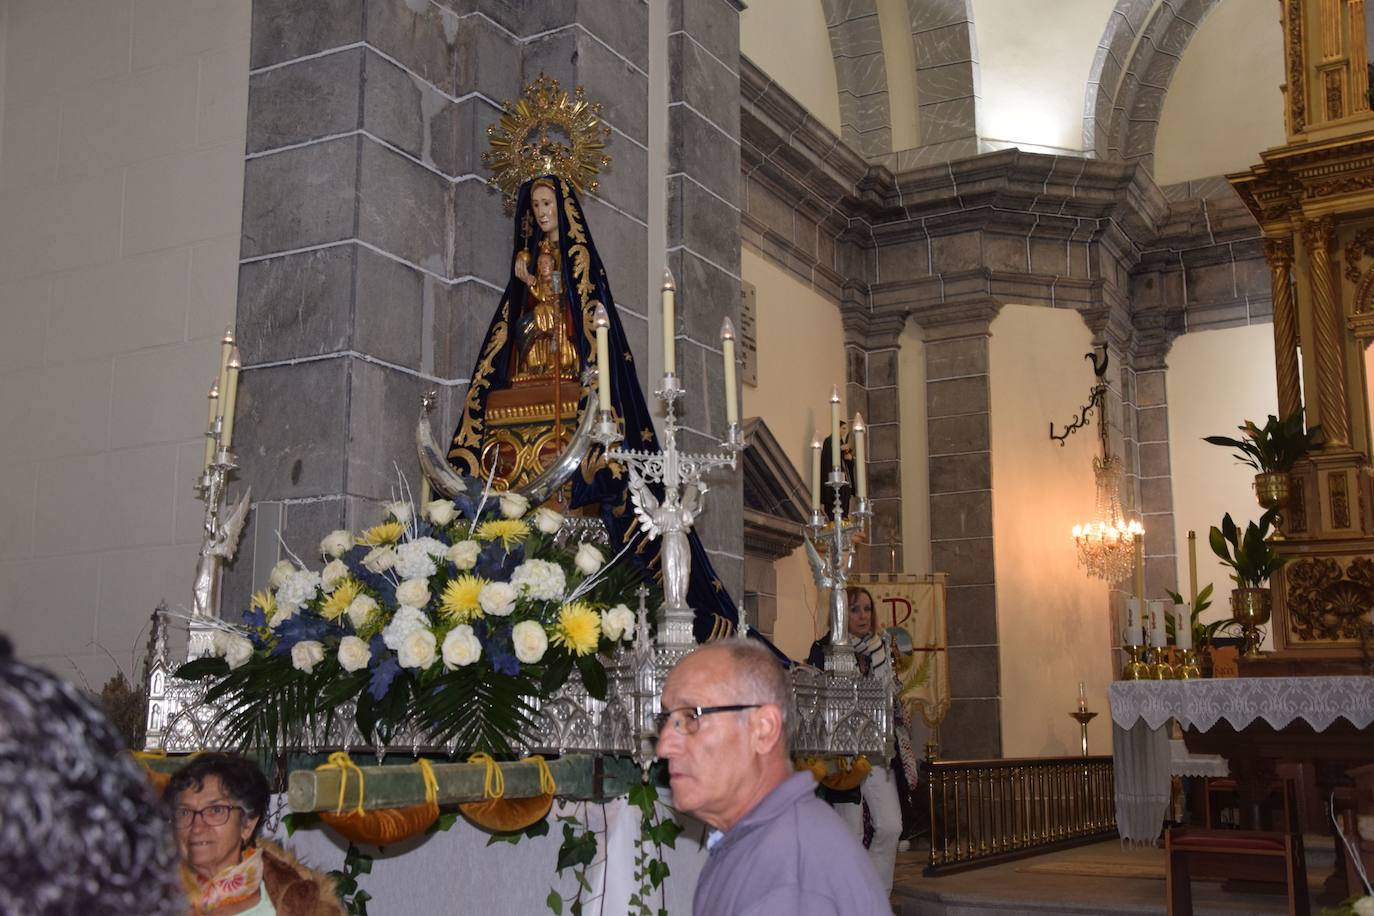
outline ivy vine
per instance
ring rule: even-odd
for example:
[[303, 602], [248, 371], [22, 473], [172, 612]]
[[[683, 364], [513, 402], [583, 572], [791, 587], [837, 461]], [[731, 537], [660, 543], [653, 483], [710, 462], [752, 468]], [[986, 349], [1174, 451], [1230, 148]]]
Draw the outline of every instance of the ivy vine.
[[561, 916], [566, 902], [570, 916], [583, 916], [583, 894], [593, 892], [585, 874], [596, 855], [598, 845], [596, 835], [587, 822], [588, 803], [584, 802], [580, 805], [581, 814], [558, 815], [556, 819], [562, 824], [563, 840], [559, 849], [556, 870], [559, 875], [570, 867], [578, 885], [574, 894], [568, 901], [555, 889], [551, 889], [545, 903], [556, 916]]
[[[629, 803], [641, 812], [641, 829], [635, 863], [634, 882], [638, 889], [630, 898], [631, 912], [644, 916], [668, 916], [663, 883], [670, 873], [669, 867], [662, 857], [664, 847], [674, 848], [676, 839], [683, 829], [667, 813], [667, 808], [659, 804], [657, 787], [647, 778], [629, 789]], [[656, 889], [659, 893], [659, 907], [654, 911], [651, 900]]]

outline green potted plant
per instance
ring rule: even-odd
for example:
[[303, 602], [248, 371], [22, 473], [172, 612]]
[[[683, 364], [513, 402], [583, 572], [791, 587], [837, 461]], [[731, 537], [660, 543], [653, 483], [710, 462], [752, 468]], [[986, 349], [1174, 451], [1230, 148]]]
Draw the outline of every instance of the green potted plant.
[[1220, 528], [1212, 526], [1209, 532], [1209, 543], [1214, 554], [1233, 570], [1231, 577], [1236, 585], [1231, 594], [1232, 615], [1242, 628], [1245, 636], [1245, 657], [1257, 658], [1260, 635], [1258, 627], [1270, 620], [1271, 596], [1267, 584], [1270, 576], [1287, 562], [1287, 558], [1279, 556], [1266, 537], [1277, 514], [1277, 509], [1268, 509], [1257, 522], [1249, 522], [1243, 534], [1227, 512]]
[[[1317, 425], [1304, 431], [1302, 410], [1298, 410], [1282, 420], [1270, 414], [1262, 428], [1247, 419], [1238, 429], [1244, 434], [1240, 439], [1223, 436], [1204, 437], [1204, 442], [1237, 450], [1234, 457], [1256, 470], [1254, 486], [1259, 504], [1267, 510], [1280, 509], [1291, 501], [1292, 487], [1291, 470], [1297, 462], [1319, 446], [1322, 440], [1321, 426]], [[1275, 514], [1273, 539], [1282, 539], [1282, 534], [1278, 530], [1280, 519]]]

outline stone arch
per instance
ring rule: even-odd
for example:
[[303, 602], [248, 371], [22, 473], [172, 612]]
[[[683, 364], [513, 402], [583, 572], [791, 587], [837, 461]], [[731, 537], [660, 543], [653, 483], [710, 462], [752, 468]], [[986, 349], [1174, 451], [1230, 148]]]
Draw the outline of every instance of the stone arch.
[[1100, 157], [1140, 162], [1152, 170], [1156, 135], [1165, 95], [1185, 49], [1205, 18], [1222, 0], [1118, 0], [1099, 46], [1090, 73], [1084, 119], [1084, 149]]
[[833, 55], [838, 89], [842, 139], [866, 158], [871, 159], [889, 154], [892, 149], [890, 114], [887, 79], [879, 18], [875, 0], [821, 0]]

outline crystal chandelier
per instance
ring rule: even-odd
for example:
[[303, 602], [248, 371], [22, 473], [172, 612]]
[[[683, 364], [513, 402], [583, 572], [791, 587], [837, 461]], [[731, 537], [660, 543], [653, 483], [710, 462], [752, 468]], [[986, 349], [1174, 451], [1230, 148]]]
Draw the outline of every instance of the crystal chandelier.
[[1073, 536], [1077, 546], [1079, 563], [1089, 575], [1113, 583], [1124, 580], [1133, 568], [1135, 538], [1143, 537], [1144, 529], [1138, 521], [1125, 521], [1122, 511], [1119, 497], [1123, 474], [1121, 461], [1106, 450], [1104, 433], [1103, 457], [1095, 458], [1093, 463], [1096, 488], [1096, 510], [1093, 522], [1073, 527]]

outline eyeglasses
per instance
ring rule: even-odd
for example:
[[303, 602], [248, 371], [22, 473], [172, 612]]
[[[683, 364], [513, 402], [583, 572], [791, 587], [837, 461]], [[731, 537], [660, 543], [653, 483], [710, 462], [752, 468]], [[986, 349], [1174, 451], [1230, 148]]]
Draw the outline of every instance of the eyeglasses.
[[655, 732], [660, 735], [671, 720], [675, 732], [680, 735], [693, 735], [699, 730], [701, 717], [719, 713], [741, 711], [758, 708], [763, 704], [735, 704], [705, 707], [681, 707], [658, 713], [654, 719]]
[[212, 804], [201, 809], [194, 809], [182, 806], [177, 807], [173, 810], [172, 821], [177, 829], [186, 829], [192, 826], [196, 817], [200, 816], [205, 824], [212, 827], [222, 826], [227, 822], [232, 811], [237, 810], [241, 812], [245, 810], [241, 805]]

